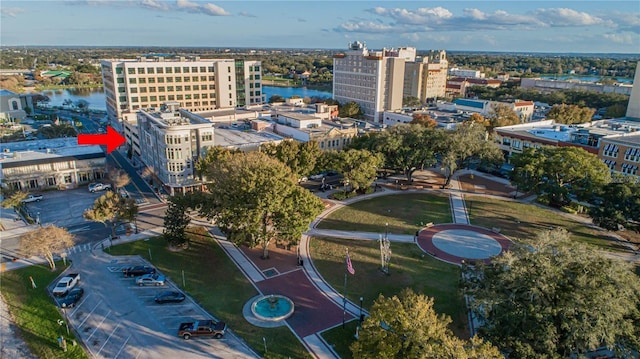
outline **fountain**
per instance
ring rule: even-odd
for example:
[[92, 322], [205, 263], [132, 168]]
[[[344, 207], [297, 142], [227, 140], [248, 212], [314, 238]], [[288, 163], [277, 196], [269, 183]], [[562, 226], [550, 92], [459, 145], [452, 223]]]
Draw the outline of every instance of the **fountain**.
[[251, 311], [256, 318], [265, 321], [274, 322], [281, 321], [291, 316], [294, 310], [294, 303], [289, 298], [279, 295], [268, 295], [266, 296], [259, 297], [251, 304]]

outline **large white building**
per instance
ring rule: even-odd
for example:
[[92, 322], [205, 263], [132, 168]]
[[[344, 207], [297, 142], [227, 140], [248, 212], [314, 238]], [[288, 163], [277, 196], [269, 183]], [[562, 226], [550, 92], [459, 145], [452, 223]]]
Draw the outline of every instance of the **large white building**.
[[261, 65], [259, 61], [250, 61], [227, 59], [202, 59], [198, 57], [188, 58], [183, 57], [175, 58], [160, 56], [133, 59], [103, 60], [101, 64], [108, 117], [114, 123], [121, 121], [124, 114], [147, 108], [158, 108], [166, 101], [177, 102], [181, 108], [194, 112], [200, 112], [218, 109], [256, 105], [264, 103], [261, 82]]
[[342, 104], [352, 101], [356, 102], [362, 110], [366, 119], [376, 121], [381, 121], [383, 111], [388, 110], [394, 110], [402, 108], [404, 74], [406, 61], [415, 61], [415, 48], [385, 49], [378, 51], [368, 50], [364, 44], [357, 41], [350, 44], [348, 50], [343, 53], [334, 55], [333, 64], [333, 98]]
[[448, 61], [444, 50], [439, 50], [435, 51], [431, 51], [427, 56], [419, 57], [414, 62], [406, 62], [405, 67], [403, 97], [417, 97], [423, 104], [428, 99], [434, 99], [440, 97], [444, 97], [446, 92]]

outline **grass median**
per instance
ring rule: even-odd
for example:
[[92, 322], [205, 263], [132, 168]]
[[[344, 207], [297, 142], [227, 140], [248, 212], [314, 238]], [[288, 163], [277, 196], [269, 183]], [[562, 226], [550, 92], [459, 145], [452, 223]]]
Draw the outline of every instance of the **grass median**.
[[[66, 267], [59, 265], [54, 272], [47, 267], [35, 265], [16, 270], [2, 273], [2, 294], [7, 302], [7, 306], [19, 330], [19, 334], [25, 342], [33, 355], [39, 358], [48, 359], [56, 359], [60, 358], [79, 359], [88, 358], [81, 345], [71, 345], [76, 339], [72, 331], [67, 336], [65, 324], [59, 325], [65, 320], [47, 291], [47, 287]], [[59, 347], [57, 340], [62, 335], [67, 341], [67, 353]], [[32, 287], [31, 278], [33, 278], [36, 288]], [[3, 336], [9, 333], [2, 333]]]
[[[359, 304], [359, 298], [363, 297], [363, 307], [368, 309], [381, 293], [387, 297], [399, 294], [402, 289], [410, 287], [419, 293], [423, 293], [434, 298], [434, 307], [437, 312], [446, 314], [453, 319], [452, 330], [461, 337], [468, 337], [468, 327], [466, 311], [461, 293], [459, 289], [460, 269], [456, 266], [439, 261], [425, 254], [414, 243], [391, 243], [392, 253], [389, 276], [380, 271], [380, 254], [378, 242], [374, 241], [338, 239], [334, 238], [313, 238], [310, 243], [310, 252], [314, 264], [323, 277], [339, 292], [343, 292], [345, 269], [345, 251], [347, 247], [355, 270], [355, 275], [348, 275], [347, 296], [353, 303]], [[338, 327], [323, 335], [330, 345], [334, 345], [337, 352], [344, 358], [351, 357], [348, 347], [353, 340], [355, 327], [348, 330]]]
[[327, 229], [384, 233], [387, 228], [390, 233], [401, 234], [413, 234], [428, 223], [451, 223], [452, 220], [448, 197], [443, 195], [420, 193], [406, 193], [377, 197], [356, 202], [332, 212], [316, 226], [320, 229]]
[[[189, 227], [188, 234], [191, 240], [190, 247], [179, 251], [169, 249], [165, 240], [161, 237], [119, 245], [111, 248], [111, 255], [139, 255], [148, 260], [183, 289], [210, 313], [219, 319], [227, 323], [231, 331], [238, 335], [259, 354], [267, 358], [305, 358], [310, 357], [303, 345], [287, 327], [266, 329], [253, 326], [244, 319], [242, 312], [244, 304], [258, 293], [226, 254], [201, 227]], [[264, 337], [268, 346], [268, 353], [264, 352]], [[184, 271], [185, 285], [183, 288], [183, 272]]]

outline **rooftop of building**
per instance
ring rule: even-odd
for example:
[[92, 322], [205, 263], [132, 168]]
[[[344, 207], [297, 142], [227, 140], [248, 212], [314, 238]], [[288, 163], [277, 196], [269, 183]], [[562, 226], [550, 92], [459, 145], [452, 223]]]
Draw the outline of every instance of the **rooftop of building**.
[[214, 142], [217, 146], [238, 148], [255, 145], [258, 145], [271, 142], [284, 140], [282, 137], [267, 131], [243, 130], [227, 129], [217, 128], [214, 134]]
[[154, 121], [158, 125], [162, 127], [167, 127], [187, 126], [211, 124], [210, 121], [200, 116], [178, 108], [179, 103], [170, 103], [168, 102], [159, 109], [153, 108], [149, 108], [140, 110], [139, 113]]
[[22, 161], [46, 159], [51, 159], [57, 157], [71, 157], [80, 158], [88, 156], [93, 157], [99, 157], [104, 156], [104, 150], [99, 146], [94, 145], [86, 146], [79, 146], [76, 137], [70, 137], [68, 138], [61, 138], [42, 140], [12, 142], [0, 144], [0, 164]]
[[18, 94], [6, 89], [0, 89], [0, 96], [17, 96]]
[[570, 142], [573, 137], [582, 135], [584, 136], [589, 135], [604, 138], [611, 141], [636, 141], [636, 145], [640, 136], [640, 121], [636, 121], [626, 118], [619, 118], [617, 119], [612, 119], [593, 121], [588, 123], [572, 125], [557, 124], [552, 120], [547, 120], [503, 127], [496, 128], [497, 132], [502, 134], [511, 133], [530, 138], [537, 138], [556, 141]]

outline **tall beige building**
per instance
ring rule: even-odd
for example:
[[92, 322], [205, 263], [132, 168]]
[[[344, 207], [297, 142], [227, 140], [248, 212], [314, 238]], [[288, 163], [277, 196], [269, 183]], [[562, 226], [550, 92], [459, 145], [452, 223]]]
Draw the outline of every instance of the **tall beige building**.
[[424, 57], [419, 57], [414, 61], [405, 63], [403, 97], [417, 97], [423, 104], [428, 99], [432, 99], [445, 96], [446, 90], [448, 63], [446, 56], [446, 52], [444, 50], [430, 51], [429, 55]]
[[107, 112], [110, 120], [115, 122], [121, 120], [124, 114], [147, 108], [159, 108], [166, 101], [178, 102], [180, 108], [193, 112], [199, 112], [264, 103], [261, 84], [261, 65], [259, 61], [247, 61], [228, 59], [210, 59], [204, 60], [197, 57], [188, 58], [182, 57], [171, 58], [162, 56], [153, 56], [134, 59], [102, 60], [102, 74], [105, 92]]
[[415, 61], [416, 48], [384, 49], [380, 51], [369, 51], [364, 44], [356, 41], [349, 45], [349, 49], [343, 53], [334, 55], [333, 64], [333, 98], [341, 103], [353, 101], [359, 104], [367, 120], [381, 121], [383, 111], [402, 109], [403, 85], [406, 61]]
[[638, 62], [635, 73], [633, 85], [630, 96], [626, 114], [626, 117], [632, 118], [636, 118], [640, 119], [640, 62]]

